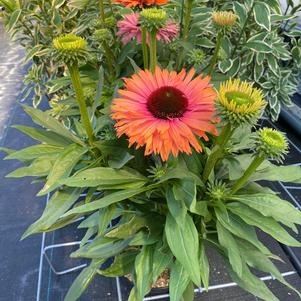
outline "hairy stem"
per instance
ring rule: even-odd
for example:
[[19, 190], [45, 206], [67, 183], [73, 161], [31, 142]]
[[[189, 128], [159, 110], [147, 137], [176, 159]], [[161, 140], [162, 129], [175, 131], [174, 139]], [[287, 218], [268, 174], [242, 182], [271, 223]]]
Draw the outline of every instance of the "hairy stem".
[[110, 75], [112, 81], [113, 80], [115, 76], [114, 65], [113, 63], [115, 59], [114, 54], [108, 45], [107, 42], [103, 42], [102, 45], [105, 52], [108, 66], [109, 71]]
[[147, 40], [147, 32], [145, 28], [142, 28], [142, 47], [143, 57], [144, 69], [148, 69], [149, 67], [148, 53]]
[[71, 64], [73, 65], [68, 65], [68, 68], [70, 73], [72, 84], [74, 88], [76, 96], [76, 99], [78, 103], [80, 111], [81, 117], [82, 122], [86, 131], [88, 137], [89, 143], [92, 147], [94, 138], [93, 135], [93, 131], [86, 104], [84, 97], [83, 90], [81, 82], [80, 77], [78, 66], [77, 64]]
[[152, 30], [154, 31], [149, 32], [150, 40], [150, 69], [152, 73], [155, 73], [155, 69], [157, 64], [157, 58], [156, 41], [156, 30]]
[[262, 163], [265, 159], [265, 157], [263, 156], [256, 156], [251, 163], [247, 169], [244, 173], [241, 178], [240, 177], [232, 188], [232, 193], [234, 193], [238, 191], [248, 180], [250, 177]]
[[226, 144], [230, 138], [233, 132], [233, 131], [231, 126], [229, 122], [223, 129], [220, 135], [217, 139], [215, 148], [216, 148], [209, 156], [206, 162], [203, 172], [202, 178], [204, 182], [206, 182], [215, 166], [216, 162], [221, 158], [223, 154], [224, 148]]
[[103, 26], [105, 25], [105, 17], [104, 4], [103, 0], [99, 0], [99, 12], [100, 16]]
[[[183, 23], [183, 31], [181, 25], [181, 36], [185, 42], [186, 41], [187, 41], [189, 34], [190, 25], [191, 21], [191, 13], [193, 4], [193, 0], [186, 0], [185, 7], [185, 13], [183, 17], [180, 18], [184, 19], [180, 21]], [[184, 49], [182, 49], [179, 55], [176, 68], [178, 71], [182, 68], [183, 64], [184, 56]], [[184, 7], [184, 0], [182, 4], [182, 10]]]
[[214, 53], [213, 55], [209, 66], [208, 75], [211, 76], [213, 72], [217, 62], [219, 52], [221, 45], [223, 35], [222, 31], [220, 31], [217, 36], [216, 44]]

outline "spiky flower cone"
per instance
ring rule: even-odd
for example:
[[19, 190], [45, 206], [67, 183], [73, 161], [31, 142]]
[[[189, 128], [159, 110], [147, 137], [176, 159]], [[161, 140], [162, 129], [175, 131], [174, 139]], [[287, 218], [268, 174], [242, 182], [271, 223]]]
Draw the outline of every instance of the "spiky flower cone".
[[279, 131], [276, 130], [271, 128], [265, 128], [258, 130], [256, 133], [256, 152], [261, 155], [267, 158], [281, 162], [283, 161], [284, 157], [288, 152], [288, 143], [286, 138], [284, 134]]
[[253, 87], [253, 83], [242, 82], [238, 79], [233, 80], [231, 79], [221, 84], [220, 89], [219, 89], [217, 105], [220, 116], [228, 123], [230, 123], [234, 128], [240, 125], [247, 124], [254, 125], [257, 121], [266, 105], [266, 101], [264, 100], [262, 91], [258, 89]]
[[167, 20], [167, 15], [165, 11], [161, 9], [155, 8], [150, 8], [146, 9], [143, 9], [140, 14], [140, 18], [141, 26], [145, 28], [149, 31], [158, 30], [164, 26]]
[[60, 36], [54, 39], [53, 41], [53, 45], [56, 51], [57, 59], [62, 61], [68, 65], [81, 62], [81, 61], [85, 61], [87, 56], [87, 48], [85, 39], [82, 38], [73, 34], [68, 34], [66, 35]]

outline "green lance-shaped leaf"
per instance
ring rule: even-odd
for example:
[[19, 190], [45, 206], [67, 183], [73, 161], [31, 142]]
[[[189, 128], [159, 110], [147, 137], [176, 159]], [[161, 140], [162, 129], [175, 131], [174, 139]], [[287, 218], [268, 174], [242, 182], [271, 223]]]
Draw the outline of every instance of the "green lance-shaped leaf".
[[179, 226], [174, 219], [171, 214], [168, 214], [166, 220], [165, 231], [168, 244], [172, 252], [180, 263], [184, 266], [190, 277], [193, 282], [199, 287], [201, 280], [199, 258], [199, 242], [198, 233], [193, 221], [191, 217], [187, 214], [185, 218], [185, 221], [182, 227]]
[[21, 149], [14, 152], [5, 157], [4, 160], [9, 160], [14, 159], [22, 161], [30, 161], [42, 156], [49, 155], [57, 154], [61, 153], [64, 149], [65, 148], [53, 145], [43, 144], [38, 144]]
[[98, 234], [99, 236], [103, 235], [112, 219], [116, 218], [120, 215], [120, 211], [118, 210], [114, 204], [113, 204], [109, 206], [101, 209], [99, 211]]
[[279, 299], [275, 297], [273, 293], [266, 287], [265, 283], [251, 273], [246, 264], [243, 264], [243, 268], [242, 275], [240, 278], [230, 267], [229, 269], [231, 278], [241, 287], [247, 291], [260, 298], [266, 301], [279, 301]]
[[56, 158], [56, 157], [55, 153], [54, 155], [49, 155], [40, 157], [34, 160], [29, 166], [21, 167], [15, 170], [7, 175], [5, 176], [8, 177], [17, 178], [29, 176], [36, 177], [42, 177], [47, 175], [50, 171], [51, 170]]
[[23, 107], [26, 113], [31, 116], [32, 119], [35, 123], [40, 125], [58, 134], [59, 135], [64, 137], [72, 141], [81, 145], [84, 145], [84, 143], [61, 123], [57, 120], [45, 112], [42, 111], [31, 107], [23, 105]]
[[44, 211], [41, 217], [33, 224], [27, 229], [22, 238], [23, 239], [28, 236], [34, 233], [39, 233], [45, 231], [57, 221], [79, 198], [82, 189], [76, 188], [78, 189], [67, 189], [63, 191], [57, 191], [51, 198], [48, 202]]
[[209, 277], [210, 269], [209, 262], [208, 258], [206, 254], [204, 242], [202, 240], [200, 243], [200, 267], [202, 283], [203, 283], [205, 289], [208, 291], [209, 285]]
[[119, 253], [123, 250], [128, 246], [130, 240], [118, 240], [110, 238], [103, 237], [99, 237], [95, 239], [89, 244], [87, 244], [71, 254], [72, 259], [73, 258], [77, 258], [82, 257], [95, 259], [98, 258], [109, 258]]
[[176, 200], [172, 187], [169, 187], [166, 192], [166, 197], [168, 208], [173, 217], [181, 228], [182, 225], [184, 225], [185, 218], [187, 211], [185, 204], [182, 198], [177, 198]]
[[145, 177], [138, 173], [128, 169], [121, 169], [117, 170], [112, 168], [102, 167], [95, 167], [97, 168], [92, 168], [84, 170], [79, 172], [75, 175], [69, 178], [62, 180], [61, 183], [72, 187], [96, 187], [100, 185], [116, 185], [130, 183], [135, 182], [140, 182], [144, 183], [147, 179]]
[[12, 127], [22, 132], [32, 138], [41, 142], [43, 142], [47, 144], [58, 146], [65, 146], [70, 145], [71, 141], [51, 131], [48, 131], [44, 129], [29, 127], [21, 125], [13, 125]]
[[132, 272], [134, 268], [134, 265], [136, 257], [138, 253], [137, 250], [129, 250], [116, 256], [113, 263], [107, 268], [104, 270], [98, 270], [98, 274], [108, 277], [118, 277], [126, 275]]
[[180, 301], [186, 288], [190, 282], [190, 278], [188, 273], [186, 271], [181, 263], [177, 260], [176, 260], [171, 267], [170, 283], [169, 284], [170, 301]]
[[287, 245], [292, 246], [300, 247], [301, 243], [288, 234], [289, 233], [277, 223], [274, 219], [270, 217], [266, 217], [262, 215], [258, 212], [242, 204], [238, 203], [232, 203], [227, 205], [227, 208], [230, 209], [233, 213], [237, 215], [247, 223], [250, 225], [256, 226], [273, 237], [280, 242]]
[[291, 228], [295, 231], [297, 230], [294, 224], [301, 224], [301, 212], [297, 209], [290, 203], [287, 201], [283, 200], [274, 194], [270, 194], [258, 193], [259, 194], [237, 195], [230, 197], [231, 200], [235, 200], [244, 204], [256, 210], [266, 217], [272, 217], [279, 222], [283, 223]]
[[118, 225], [104, 235], [107, 237], [125, 239], [132, 236], [139, 230], [144, 227], [146, 227], [147, 222], [146, 219], [140, 216], [136, 215], [137, 216], [133, 216], [130, 220], [125, 223]]
[[[250, 182], [258, 181], [262, 180], [273, 181], [289, 182], [296, 183], [301, 183], [301, 167], [293, 165], [283, 166], [278, 166], [274, 165], [268, 161], [264, 161], [261, 166], [259, 166], [255, 173], [250, 177]], [[237, 180], [248, 166], [249, 166], [252, 160], [252, 156], [248, 154], [242, 154], [244, 155], [239, 155], [235, 157], [236, 164], [231, 166], [228, 171], [230, 180]]]
[[236, 240], [229, 231], [225, 228], [218, 222], [217, 223], [216, 227], [217, 225], [218, 239], [220, 244], [225, 250], [228, 255], [229, 261], [232, 267], [236, 274], [240, 277], [242, 276], [242, 260], [238, 245], [237, 244]]
[[74, 167], [78, 162], [81, 159], [82, 155], [86, 153], [88, 149], [80, 146], [76, 144], [71, 144], [59, 155], [54, 164], [47, 178], [47, 180], [42, 190], [37, 194], [40, 196], [52, 191], [61, 185], [59, 182], [59, 180], [70, 175]]
[[169, 249], [168, 250], [164, 250], [164, 244], [163, 247], [161, 246], [162, 242], [160, 240], [155, 246], [155, 250], [153, 256], [152, 276], [152, 282], [154, 283], [158, 278], [161, 273], [171, 264], [173, 260], [173, 256]]
[[185, 204], [188, 210], [192, 212], [205, 217], [209, 215], [209, 212], [207, 206], [207, 202], [205, 201], [197, 201], [197, 195], [196, 182], [192, 179], [185, 179], [181, 180], [173, 186], [173, 193], [175, 198], [179, 201], [184, 201]]
[[98, 200], [96, 200], [90, 203], [80, 206], [77, 207], [67, 212], [65, 215], [66, 216], [74, 214], [91, 212], [99, 209], [104, 208], [112, 204], [128, 199], [145, 191], [149, 189], [148, 187], [144, 187], [146, 188], [132, 189], [124, 190], [115, 192], [107, 195]]
[[269, 6], [263, 2], [256, 2], [256, 4], [254, 6], [254, 17], [257, 24], [268, 31], [272, 30], [271, 29], [271, 14]]
[[250, 266], [257, 269], [270, 274], [274, 277], [280, 282], [292, 290], [301, 298], [301, 293], [289, 284], [284, 278], [277, 268], [268, 257], [257, 250], [251, 245], [248, 243], [240, 241], [239, 244], [240, 249], [243, 257], [246, 263]]
[[97, 270], [104, 260], [100, 259], [102, 260], [93, 260], [90, 265], [82, 270], [75, 280], [72, 285], [69, 289], [66, 296], [65, 295], [64, 301], [77, 301], [87, 288], [97, 274]]
[[217, 208], [216, 207], [215, 212], [218, 220], [221, 224], [222, 225], [233, 234], [249, 242], [257, 248], [263, 253], [268, 255], [271, 254], [269, 250], [258, 240], [254, 227], [246, 223], [239, 217], [229, 212], [226, 214], [221, 210]]
[[19, 20], [22, 13], [22, 10], [20, 9], [18, 9], [13, 12], [12, 13], [9, 19], [9, 21], [7, 25], [7, 28], [9, 32], [12, 32]]
[[136, 277], [135, 286], [138, 299], [138, 300], [142, 300], [144, 296], [148, 293], [151, 287], [152, 281], [152, 273], [153, 259], [153, 255], [155, 250], [154, 245], [150, 246], [143, 246], [140, 253], [137, 256], [135, 262], [135, 269]]

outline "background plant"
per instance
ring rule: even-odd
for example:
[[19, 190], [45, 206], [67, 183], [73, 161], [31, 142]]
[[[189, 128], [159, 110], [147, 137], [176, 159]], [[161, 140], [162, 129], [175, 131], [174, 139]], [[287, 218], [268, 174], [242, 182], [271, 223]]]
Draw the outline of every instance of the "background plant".
[[[238, 1], [203, 1], [191, 1], [182, 9], [182, 1], [172, 1], [165, 7], [173, 18], [183, 25], [180, 39], [171, 47], [169, 56], [164, 49], [164, 58], [170, 67], [177, 63], [186, 67], [194, 65], [198, 70], [203, 71], [208, 67], [205, 62], [211, 59], [215, 45], [215, 38], [217, 30], [211, 20], [212, 12], [218, 10], [233, 10], [239, 17], [237, 25], [223, 35], [220, 51], [218, 53], [218, 67], [213, 77], [218, 82], [230, 77], [239, 77], [256, 82], [264, 91], [269, 104], [266, 111], [274, 120], [278, 118], [282, 105], [291, 105], [290, 97], [297, 91], [299, 79], [300, 55], [300, 47], [299, 42], [300, 30], [298, 26], [296, 14], [300, 9], [300, 5], [294, 6], [293, 2], [287, 0], [286, 14], [282, 14], [279, 2], [275, 0], [265, 1], [258, 0]], [[45, 94], [51, 101], [52, 113], [56, 115], [68, 116], [76, 114], [76, 104], [73, 100], [72, 91], [67, 89], [70, 82], [63, 76], [65, 69], [61, 66], [53, 63], [52, 39], [59, 34], [73, 32], [86, 38], [92, 50], [92, 54], [86, 69], [88, 91], [98, 77], [98, 69], [109, 57], [116, 70], [116, 75], [121, 74], [129, 68], [129, 60], [133, 59], [139, 65], [140, 58], [134, 57], [135, 44], [130, 44], [121, 50], [119, 45], [114, 42], [113, 53], [107, 54], [113, 41], [109, 39], [103, 44], [93, 38], [93, 34], [97, 29], [105, 27], [113, 33], [114, 21], [113, 15], [118, 18], [129, 10], [114, 5], [114, 7], [105, 4], [103, 11], [99, 5], [100, 1], [69, 1], [60, 0], [56, 1], [0, 1], [6, 8], [5, 17], [7, 28], [15, 38], [27, 48], [26, 62], [32, 61], [25, 82], [29, 94], [33, 89], [35, 93], [34, 106], [37, 106]], [[197, 59], [192, 55], [196, 51], [204, 52], [204, 60]], [[190, 16], [186, 21], [184, 17], [187, 9]], [[176, 55], [178, 51], [183, 52], [178, 61]]]
[[[8, 19], [8, 29], [17, 34], [20, 21], [29, 26], [30, 20], [22, 15], [24, 9], [36, 4], [45, 5], [34, 12], [40, 14], [42, 8], [54, 9], [57, 4], [59, 13], [72, 11], [74, 15], [58, 32], [57, 26], [50, 42], [45, 35], [45, 42], [29, 56], [34, 60], [45, 59], [45, 67], [50, 60], [55, 68], [43, 85], [51, 90], [51, 111], [24, 106], [26, 112], [39, 127], [14, 126], [19, 130], [39, 142], [22, 150], [9, 150], [6, 159], [18, 159], [25, 165], [7, 175], [14, 178], [32, 176], [45, 183], [38, 196], [51, 193], [51, 197], [41, 217], [27, 229], [23, 238], [35, 233], [48, 232], [67, 226], [84, 217], [79, 227], [87, 230], [79, 249], [70, 256], [90, 259], [90, 265], [81, 272], [65, 297], [66, 301], [77, 300], [97, 274], [113, 277], [131, 274], [134, 285], [128, 300], [141, 301], [164, 269], [170, 270], [170, 297], [172, 301], [193, 300], [193, 287], [201, 285], [207, 289], [209, 285], [210, 263], [207, 254], [214, 249], [224, 260], [234, 281], [248, 291], [266, 301], [279, 300], [253, 273], [252, 267], [271, 274], [279, 281], [292, 289], [275, 267], [272, 260], [281, 260], [257, 238], [256, 229], [260, 229], [284, 244], [297, 247], [301, 245], [286, 229], [297, 233], [296, 225], [301, 224], [301, 213], [269, 188], [257, 182], [264, 180], [300, 183], [301, 170], [299, 166], [283, 166], [278, 164], [287, 152], [287, 144], [284, 134], [267, 129], [253, 131], [265, 105], [263, 94], [268, 96], [266, 87], [263, 93], [251, 84], [231, 80], [217, 88], [220, 82], [231, 76], [255, 79], [256, 87], [269, 84], [263, 81], [268, 71], [270, 57], [278, 54], [271, 47], [280, 48], [278, 63], [291, 57], [282, 37], [281, 26], [272, 30], [275, 25], [269, 18], [259, 17], [259, 12], [279, 12], [278, 2], [269, 1], [269, 5], [250, 1], [229, 3], [218, 1], [196, 2], [189, 0], [182, 2], [171, 2], [154, 10], [160, 15], [164, 9], [168, 17], [179, 22], [180, 38], [167, 45], [153, 38], [148, 47], [153, 55], [149, 65], [153, 70], [157, 61], [165, 69], [177, 71], [195, 65], [198, 72], [211, 73], [218, 92], [216, 103], [219, 120], [210, 119], [219, 129], [220, 136], [214, 137], [214, 130], [207, 130], [208, 140], [197, 134], [198, 149], [167, 158], [160, 152], [145, 155], [144, 148], [129, 147], [126, 135], [117, 138], [115, 129], [125, 124], [117, 126], [110, 116], [117, 109], [111, 106], [122, 93], [118, 89], [125, 86], [122, 78], [140, 74], [143, 63], [143, 46], [133, 40], [124, 46], [116, 36], [116, 22], [126, 14], [140, 10], [124, 8], [119, 5], [94, 1], [71, 1], [69, 7], [63, 2], [29, 2], [16, 5]], [[220, 28], [212, 22], [212, 10], [233, 9], [240, 18], [238, 24]], [[161, 19], [144, 13], [146, 31], [149, 35], [164, 25]], [[299, 52], [298, 38], [291, 41], [292, 52]], [[267, 67], [260, 78], [254, 71], [260, 65]], [[31, 34], [24, 33], [17, 38], [31, 42]], [[291, 83], [291, 76], [282, 69], [287, 76], [280, 79]], [[37, 15], [32, 27], [39, 26]], [[249, 56], [251, 60], [246, 69], [245, 60]], [[244, 16], [249, 25], [241, 22]], [[276, 15], [282, 21], [288, 18]], [[205, 62], [211, 62], [209, 70]], [[110, 266], [104, 265], [113, 260]], [[256, 62], [260, 58], [263, 64]], [[267, 41], [274, 41], [270, 46]]]

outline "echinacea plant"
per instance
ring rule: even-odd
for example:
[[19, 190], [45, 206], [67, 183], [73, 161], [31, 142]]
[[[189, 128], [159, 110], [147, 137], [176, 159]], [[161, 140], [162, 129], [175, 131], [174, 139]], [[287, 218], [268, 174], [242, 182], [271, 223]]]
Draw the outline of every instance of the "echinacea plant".
[[[6, 159], [18, 159], [26, 165], [10, 173], [10, 177], [36, 176], [44, 185], [38, 196], [52, 195], [41, 217], [28, 228], [23, 237], [36, 233], [53, 231], [77, 222], [80, 218], [84, 218], [79, 227], [87, 230], [78, 249], [70, 257], [90, 259], [90, 263], [78, 276], [65, 297], [65, 301], [77, 301], [91, 281], [98, 275], [113, 277], [127, 276], [133, 285], [128, 301], [142, 301], [163, 272], [169, 279], [170, 301], [193, 301], [194, 289], [201, 286], [208, 290], [210, 278], [210, 254], [214, 249], [225, 262], [234, 281], [247, 291], [266, 301], [279, 300], [253, 272], [254, 268], [270, 274], [300, 297], [300, 293], [287, 283], [272, 261], [281, 259], [270, 251], [257, 236], [257, 230], [263, 231], [284, 245], [297, 247], [301, 245], [288, 231], [298, 232], [296, 225], [301, 225], [301, 213], [289, 202], [280, 198], [277, 192], [259, 182], [263, 180], [301, 183], [301, 168], [297, 166], [282, 166], [283, 159], [288, 152], [288, 144], [284, 133], [268, 128], [258, 129], [258, 123], [267, 105], [263, 92], [256, 83], [237, 78], [213, 83], [209, 75], [215, 76], [218, 60], [229, 33], [242, 16], [229, 11], [213, 12], [212, 18], [217, 30], [217, 42], [207, 68], [201, 74], [199, 68], [181, 68], [194, 63], [201, 65], [206, 59], [206, 53], [196, 47], [186, 55], [180, 48], [177, 64], [169, 60], [173, 41], [179, 33], [184, 43], [189, 43], [193, 26], [193, 0], [183, 1], [183, 19], [180, 24], [172, 25], [175, 19], [171, 11], [178, 9], [172, 2], [163, 7], [166, 1], [117, 0], [136, 10], [122, 20], [115, 20], [114, 4], [99, 3], [101, 24], [87, 40], [75, 34], [65, 33], [53, 39], [53, 59], [64, 71], [72, 99], [64, 99], [65, 103], [75, 107], [78, 112], [68, 119], [54, 117], [49, 113], [27, 106], [23, 108], [41, 128], [20, 126], [14, 126], [40, 143], [17, 151], [9, 150]], [[99, 69], [97, 86], [87, 75], [87, 64], [97, 64], [98, 48], [103, 61]], [[128, 55], [129, 66], [122, 65]], [[108, 13], [114, 22], [106, 22]], [[119, 65], [115, 58], [123, 56]]]

